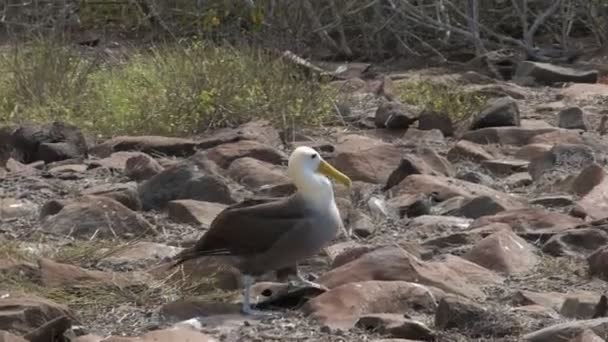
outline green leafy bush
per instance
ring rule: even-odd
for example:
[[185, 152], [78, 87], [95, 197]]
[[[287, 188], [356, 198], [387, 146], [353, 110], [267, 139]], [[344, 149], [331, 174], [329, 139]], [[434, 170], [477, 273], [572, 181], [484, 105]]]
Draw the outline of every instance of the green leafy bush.
[[433, 82], [425, 80], [415, 80], [401, 83], [397, 85], [397, 91], [400, 101], [421, 107], [423, 109], [445, 114], [451, 117], [454, 122], [460, 122], [479, 112], [483, 107], [486, 102], [486, 97], [459, 89], [457, 84], [448, 82], [444, 83]]
[[120, 65], [101, 63], [94, 57], [74, 53], [74, 49], [39, 41], [9, 51], [0, 57], [0, 69], [7, 76], [0, 81], [0, 122], [66, 120], [90, 131], [106, 134], [163, 134], [172, 135], [195, 134], [211, 128], [235, 125], [254, 119], [266, 119], [285, 128], [297, 125], [320, 125], [329, 118], [335, 93], [330, 86], [315, 80], [303, 77], [297, 69], [277, 58], [248, 47], [223, 47], [199, 43], [158, 47], [134, 53]]

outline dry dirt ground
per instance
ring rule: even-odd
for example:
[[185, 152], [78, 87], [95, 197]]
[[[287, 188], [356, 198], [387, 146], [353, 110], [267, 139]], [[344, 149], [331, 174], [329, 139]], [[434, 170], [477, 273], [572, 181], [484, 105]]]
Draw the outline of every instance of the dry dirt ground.
[[[294, 140], [280, 139], [284, 133], [261, 121], [190, 138], [122, 137], [88, 144], [88, 155], [44, 163], [37, 160], [57, 157], [59, 147], [13, 146], [12, 157], [0, 173], [0, 328], [22, 336], [63, 315], [70, 317], [72, 328], [63, 334], [75, 342], [77, 335], [92, 334], [90, 342], [109, 336], [141, 336], [193, 317], [202, 317], [200, 331], [219, 341], [377, 341], [394, 338], [446, 341], [522, 341], [570, 341], [583, 332], [608, 339], [608, 317], [602, 302], [608, 271], [608, 224], [604, 223], [608, 184], [603, 178], [608, 142], [598, 131], [603, 116], [607, 114], [608, 85], [567, 83], [561, 86], [519, 85], [514, 82], [474, 81], [470, 73], [451, 73], [447, 70], [427, 70], [392, 74], [394, 84], [410, 78], [453, 79], [465, 90], [513, 98], [511, 103], [487, 115], [502, 128], [477, 128], [457, 138], [410, 123], [391, 128], [374, 128], [382, 98], [378, 93], [379, 81], [346, 80], [337, 85], [350, 91], [349, 113], [340, 112], [345, 125], [296, 132]], [[285, 171], [285, 157], [298, 144], [316, 147], [326, 159], [355, 180], [353, 189], [336, 188], [337, 203], [352, 237], [338, 236], [329, 248], [300, 267], [331, 289], [325, 294], [294, 294], [296, 301], [276, 297], [274, 316], [262, 319], [244, 318], [238, 312], [240, 279], [222, 260], [204, 260], [167, 271], [165, 261], [202, 235], [215, 215], [225, 206], [252, 196], [286, 196], [291, 190]], [[562, 109], [580, 107], [585, 129], [559, 128]], [[281, 286], [271, 274], [256, 288], [257, 300], [281, 294]], [[537, 337], [525, 334], [571, 321], [575, 328]], [[62, 140], [78, 146], [78, 134], [62, 126]], [[392, 114], [411, 117], [410, 109], [399, 107]], [[436, 128], [444, 127], [440, 120], [428, 120]], [[521, 118], [509, 127], [503, 127], [516, 116]], [[15, 136], [17, 126], [4, 131]], [[33, 129], [47, 133], [48, 126]], [[367, 314], [369, 323], [358, 320]], [[23, 139], [37, 139], [22, 133]]]

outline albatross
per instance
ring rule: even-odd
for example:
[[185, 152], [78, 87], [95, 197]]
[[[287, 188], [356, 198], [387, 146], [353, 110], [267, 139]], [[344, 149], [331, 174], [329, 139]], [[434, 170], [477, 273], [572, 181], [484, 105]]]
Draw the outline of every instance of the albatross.
[[250, 290], [254, 278], [270, 271], [291, 273], [295, 269], [296, 281], [319, 289], [323, 286], [303, 278], [297, 268], [298, 262], [313, 256], [323, 249], [336, 235], [340, 229], [344, 229], [341, 217], [335, 202], [332, 184], [329, 178], [341, 183], [350, 188], [352, 183], [350, 179], [323, 159], [318, 152], [309, 147], [302, 146], [295, 149], [288, 159], [288, 175], [298, 190], [293, 195], [275, 200], [246, 200], [226, 208], [213, 220], [208, 231], [201, 237], [195, 245], [176, 255], [174, 267], [186, 261], [205, 256], [235, 256], [238, 261], [234, 264], [243, 274], [243, 298], [241, 310], [244, 314], [257, 314], [250, 306]]

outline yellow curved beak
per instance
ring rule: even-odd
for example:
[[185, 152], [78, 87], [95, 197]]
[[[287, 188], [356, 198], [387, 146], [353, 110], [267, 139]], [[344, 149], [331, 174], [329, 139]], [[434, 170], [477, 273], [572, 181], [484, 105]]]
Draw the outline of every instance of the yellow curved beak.
[[336, 169], [324, 160], [321, 160], [319, 165], [317, 171], [318, 172], [343, 184], [349, 188], [352, 186], [352, 182], [350, 178]]

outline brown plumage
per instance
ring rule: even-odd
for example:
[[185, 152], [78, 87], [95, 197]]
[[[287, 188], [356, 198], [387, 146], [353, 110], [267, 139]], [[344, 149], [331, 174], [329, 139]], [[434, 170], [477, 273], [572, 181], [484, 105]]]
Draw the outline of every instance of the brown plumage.
[[[188, 260], [206, 256], [236, 256], [239, 261], [235, 264], [245, 276], [245, 300], [243, 304], [243, 312], [250, 313], [248, 293], [253, 276], [258, 276], [269, 271], [273, 271], [285, 274], [296, 268], [298, 262], [316, 254], [330, 241], [335, 237], [339, 229], [343, 228], [339, 212], [335, 203], [331, 183], [325, 176], [329, 176], [349, 186], [351, 180], [325, 162], [316, 151], [307, 147], [299, 147], [290, 156], [288, 172], [298, 189], [296, 193], [286, 198], [276, 199], [250, 199], [226, 208], [213, 221], [209, 229], [194, 246], [177, 255], [174, 267]], [[305, 280], [298, 274], [299, 280], [310, 285], [321, 286]]]

